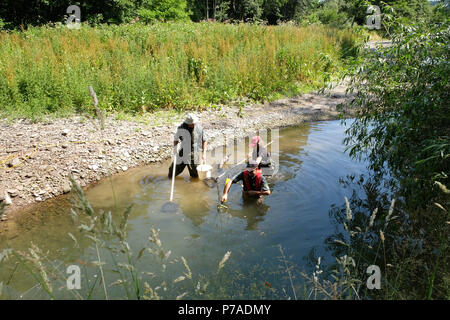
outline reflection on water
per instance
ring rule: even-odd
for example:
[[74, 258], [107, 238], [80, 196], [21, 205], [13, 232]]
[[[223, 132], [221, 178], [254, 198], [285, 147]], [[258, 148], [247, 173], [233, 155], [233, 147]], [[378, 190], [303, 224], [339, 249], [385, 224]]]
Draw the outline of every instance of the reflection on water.
[[[95, 210], [111, 211], [115, 220], [131, 204], [128, 242], [131, 247], [138, 247], [147, 239], [151, 226], [161, 229], [161, 240], [174, 256], [184, 256], [190, 263], [191, 270], [208, 274], [217, 267], [217, 263], [228, 250], [233, 252], [229, 262], [230, 268], [242, 275], [254, 270], [256, 265], [266, 265], [259, 274], [282, 286], [284, 280], [274, 271], [269, 272], [270, 266], [267, 261], [275, 261], [279, 252], [275, 248], [280, 244], [291, 254], [293, 264], [304, 265], [302, 258], [312, 247], [322, 244], [332, 228], [327, 212], [333, 203], [341, 204], [350, 191], [340, 188], [339, 178], [348, 174], [365, 172], [364, 165], [353, 161], [344, 153], [342, 142], [345, 128], [337, 121], [328, 121], [280, 130], [279, 157], [279, 171], [268, 182], [273, 193], [262, 203], [249, 202], [242, 199], [241, 185], [232, 185], [226, 208], [218, 208], [224, 180], [237, 172], [232, 172], [222, 177], [217, 187], [210, 188], [199, 180], [190, 178], [187, 171], [176, 178], [174, 200], [178, 206], [177, 213], [163, 213], [160, 208], [169, 200], [171, 183], [167, 178], [168, 162], [161, 165], [132, 169], [125, 173], [107, 179], [87, 190], [86, 194]], [[69, 217], [70, 205], [65, 198], [59, 198], [35, 207], [20, 219], [9, 222], [8, 231], [0, 234], [0, 250], [8, 245], [19, 250], [25, 250], [32, 242], [49, 252], [49, 259], [60, 260], [65, 266], [79, 260], [85, 260], [92, 250], [92, 245], [86, 241], [80, 241], [79, 248], [73, 251], [73, 241], [67, 233], [78, 233]], [[25, 271], [7, 263], [0, 271], [0, 282], [10, 278], [10, 286], [21, 292], [28, 290], [33, 281], [25, 275]], [[142, 269], [151, 268], [152, 260], [142, 259]], [[250, 294], [247, 298], [256, 298]]]

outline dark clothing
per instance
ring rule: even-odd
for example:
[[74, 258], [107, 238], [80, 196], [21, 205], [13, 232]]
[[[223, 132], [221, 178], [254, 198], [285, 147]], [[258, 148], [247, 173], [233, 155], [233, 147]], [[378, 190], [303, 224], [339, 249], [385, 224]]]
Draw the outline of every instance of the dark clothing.
[[[198, 173], [196, 167], [200, 163], [200, 159], [199, 155], [201, 152], [202, 144], [206, 141], [204, 137], [202, 125], [196, 124], [194, 128], [190, 128], [185, 122], [178, 127], [174, 137], [174, 141], [181, 141], [181, 147], [178, 153], [177, 158], [177, 163], [175, 171], [176, 176], [182, 173], [185, 167], [187, 166], [191, 177], [196, 178], [198, 177]], [[170, 180], [172, 178], [173, 162], [169, 169], [168, 176]], [[185, 144], [189, 143], [190, 139], [190, 146]], [[187, 139], [187, 142], [182, 140]], [[187, 154], [183, 154], [186, 152], [187, 150]]]
[[206, 141], [204, 137], [203, 129], [201, 125], [197, 124], [193, 127], [195, 128], [190, 128], [186, 123], [182, 123], [177, 129], [174, 140], [176, 141], [181, 140], [179, 141], [183, 142], [183, 131], [185, 130], [189, 132], [190, 136], [191, 151], [194, 151], [194, 148], [197, 147], [201, 148], [202, 143]]
[[[206, 141], [204, 137], [203, 129], [200, 124], [196, 124], [194, 128], [190, 128], [187, 124], [183, 123], [178, 127], [174, 137], [174, 141], [181, 141], [181, 147], [178, 156], [179, 158], [185, 160], [182, 162], [187, 163], [193, 159], [195, 164], [199, 164], [199, 158], [198, 156], [202, 147], [202, 143]], [[188, 157], [191, 155], [187, 153], [184, 157], [184, 152], [194, 153], [194, 157]], [[184, 141], [184, 137], [185, 138], [190, 141], [190, 146], [188, 145], [189, 141]]]
[[[249, 178], [251, 187], [251, 190], [255, 191], [270, 191], [266, 178], [262, 175], [261, 176], [261, 190], [256, 190], [256, 176], [253, 174], [249, 174]], [[237, 183], [241, 181], [244, 181], [244, 174], [245, 173], [241, 172], [233, 178], [232, 183]], [[246, 186], [245, 183], [243, 185], [244, 191], [249, 191]]]
[[267, 149], [262, 146], [258, 146], [260, 145], [258, 143], [254, 149], [253, 147], [252, 160], [256, 161], [257, 158], [260, 157], [262, 158], [261, 162], [259, 166], [260, 167], [267, 167], [271, 166], [271, 160], [270, 158], [271, 156]]
[[[175, 176], [177, 176], [183, 172], [186, 166], [188, 167], [188, 169], [189, 173], [192, 178], [198, 178], [197, 166], [192, 164], [188, 164], [182, 163], [180, 164], [178, 164], [175, 169]], [[173, 178], [172, 177], [173, 171], [173, 161], [169, 169], [169, 179]]]

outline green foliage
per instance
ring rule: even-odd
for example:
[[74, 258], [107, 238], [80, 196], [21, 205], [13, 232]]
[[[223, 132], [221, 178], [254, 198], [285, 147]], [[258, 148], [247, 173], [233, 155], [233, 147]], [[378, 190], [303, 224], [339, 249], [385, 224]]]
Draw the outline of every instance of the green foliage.
[[287, 0], [266, 0], [263, 2], [264, 14], [264, 15], [269, 24], [277, 24], [277, 21], [282, 17], [281, 13], [281, 9], [287, 2]]
[[186, 0], [145, 0], [142, 4], [137, 10], [138, 15], [144, 22], [163, 21], [187, 20], [189, 16], [186, 7]]
[[392, 175], [400, 180], [408, 200], [426, 205], [431, 200], [430, 193], [437, 190], [432, 181], [439, 180], [448, 186], [450, 168], [449, 153], [450, 122], [449, 95], [450, 90], [448, 78], [450, 67], [448, 63], [449, 57], [450, 32], [448, 23], [444, 25], [418, 25], [414, 27], [408, 27], [394, 36], [392, 47], [368, 53], [353, 75], [350, 89], [357, 94], [350, 106], [357, 109], [357, 118], [348, 131], [349, 136], [346, 140], [352, 156], [360, 156], [367, 152], [373, 171], [381, 173], [386, 164]]
[[81, 0], [74, 3], [68, 0], [35, 0], [31, 6], [26, 0], [5, 0], [0, 3], [0, 18], [7, 22], [7, 28], [25, 28], [29, 25], [40, 25], [52, 22], [61, 22], [65, 20], [66, 10], [69, 5], [76, 4], [81, 8], [82, 21], [86, 21], [94, 25], [101, 23], [110, 23], [117, 24], [130, 22], [138, 18], [143, 22], [185, 20], [190, 17], [194, 22], [209, 19], [220, 21], [228, 20], [233, 21], [258, 22], [263, 21], [272, 25], [291, 20], [295, 20], [305, 24], [318, 22], [342, 26], [346, 24], [355, 24], [364, 25], [366, 21], [367, 7], [372, 4], [385, 8], [392, 8], [396, 13], [396, 18], [403, 23], [412, 23], [419, 19], [429, 19], [440, 16], [443, 11], [433, 10], [427, 0], [371, 0], [278, 0], [244, 0], [240, 1], [232, 0]]
[[103, 23], [113, 23], [118, 24], [131, 21], [139, 17], [147, 22], [157, 20], [184, 20], [188, 19], [190, 13], [188, 9], [186, 0], [82, 0], [74, 3], [68, 0], [35, 0], [31, 6], [26, 0], [6, 0], [0, 4], [0, 18], [10, 22], [12, 27], [16, 27], [32, 25], [40, 25], [52, 22], [60, 22], [64, 21], [67, 15], [66, 11], [69, 6], [74, 4], [79, 6], [81, 11], [81, 20], [94, 24]]
[[[132, 114], [163, 108], [183, 109], [204, 107], [213, 104], [231, 102], [247, 96], [255, 100], [263, 100], [275, 94], [293, 93], [306, 86], [317, 87], [341, 69], [340, 60], [343, 48], [354, 42], [351, 38], [360, 38], [360, 34], [347, 30], [328, 30], [322, 26], [301, 28], [290, 25], [272, 27], [253, 25], [175, 23], [146, 25], [135, 23], [121, 26], [111, 25], [101, 25], [93, 27], [83, 24], [80, 30], [70, 30], [64, 26], [31, 28], [24, 32], [0, 32], [0, 113], [9, 116], [39, 117], [50, 114], [62, 116], [76, 112], [95, 113], [87, 86], [92, 85], [99, 99], [98, 107], [109, 112], [123, 111]], [[322, 58], [328, 56], [329, 61]]]
[[435, 14], [427, 0], [400, 1], [362, 0], [351, 0], [347, 1], [339, 0], [326, 0], [315, 6], [315, 10], [311, 10], [306, 14], [297, 18], [300, 24], [305, 25], [315, 23], [319, 23], [336, 26], [357, 25], [365, 26], [368, 14], [367, 10], [371, 4], [379, 6], [381, 10], [383, 27], [385, 28], [384, 24], [392, 24], [392, 19], [399, 24], [413, 24], [420, 20], [427, 21], [434, 19], [439, 14], [437, 10]]
[[259, 21], [263, 13], [262, 6], [262, 0], [243, 0], [242, 3], [242, 20], [249, 22], [252, 22]]
[[339, 10], [339, 7], [334, 3], [326, 3], [318, 12], [317, 14], [319, 19], [322, 24], [328, 24], [326, 25], [332, 24], [336, 26], [339, 26], [344, 25], [347, 19], [347, 16], [345, 12]]
[[231, 2], [229, 1], [222, 1], [217, 7], [216, 13], [216, 17], [217, 21], [223, 22], [227, 20], [228, 20], [229, 16], [228, 13], [230, 9]]
[[[326, 267], [320, 280], [313, 283], [326, 298], [343, 299], [378, 299], [382, 300], [435, 299], [447, 299], [449, 295], [449, 272], [450, 268], [448, 210], [442, 206], [433, 204], [425, 209], [413, 208], [402, 200], [390, 200], [391, 194], [386, 193], [381, 180], [363, 176], [348, 176], [340, 181], [345, 189], [353, 190], [352, 196], [341, 205], [334, 205], [329, 213], [336, 231], [325, 240], [326, 248], [337, 260]], [[368, 290], [364, 280], [368, 277], [366, 272], [369, 265], [378, 265], [381, 270], [381, 286], [379, 290]], [[343, 258], [353, 263], [343, 265]], [[313, 261], [318, 258], [312, 256]]]
[[448, 1], [437, 1], [437, 2], [432, 9], [431, 22], [434, 23], [441, 23], [449, 20], [450, 5]]

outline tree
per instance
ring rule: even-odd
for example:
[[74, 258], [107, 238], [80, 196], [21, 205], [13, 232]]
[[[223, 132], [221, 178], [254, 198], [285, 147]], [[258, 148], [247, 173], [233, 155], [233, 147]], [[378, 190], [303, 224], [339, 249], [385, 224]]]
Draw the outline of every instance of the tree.
[[187, 4], [186, 0], [144, 0], [137, 9], [137, 15], [145, 21], [143, 22], [149, 22], [157, 20], [160, 21], [181, 20], [185, 20], [189, 18], [189, 13], [187, 10]]
[[277, 24], [278, 20], [282, 17], [281, 12], [282, 7], [288, 3], [288, 0], [264, 0], [263, 5], [263, 16], [268, 23], [272, 25]]
[[217, 8], [215, 18], [219, 21], [224, 22], [222, 21], [228, 20], [229, 16], [228, 13], [230, 9], [230, 5], [231, 1], [221, 1], [217, 6]]
[[282, 20], [287, 20], [298, 19], [307, 15], [317, 8], [319, 4], [319, 0], [288, 0], [281, 9]]

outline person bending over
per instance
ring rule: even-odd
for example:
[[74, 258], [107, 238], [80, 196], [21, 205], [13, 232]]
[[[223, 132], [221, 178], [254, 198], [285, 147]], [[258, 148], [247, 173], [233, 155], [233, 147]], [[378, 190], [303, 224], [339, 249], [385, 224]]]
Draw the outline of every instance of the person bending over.
[[270, 195], [271, 192], [266, 179], [262, 174], [261, 169], [258, 168], [258, 163], [251, 161], [243, 171], [237, 175], [231, 180], [227, 180], [225, 185], [224, 190], [221, 201], [223, 203], [227, 201], [228, 194], [232, 184], [237, 183], [243, 180], [243, 196], [258, 199], [266, 195]]

